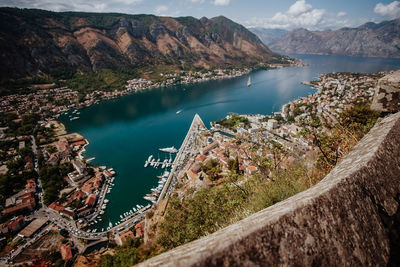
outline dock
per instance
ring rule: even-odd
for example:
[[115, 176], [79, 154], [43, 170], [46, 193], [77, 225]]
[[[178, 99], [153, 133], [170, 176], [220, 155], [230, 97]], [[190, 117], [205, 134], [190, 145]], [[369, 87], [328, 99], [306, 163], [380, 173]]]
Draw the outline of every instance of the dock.
[[176, 174], [177, 169], [180, 165], [179, 163], [183, 162], [184, 159], [188, 148], [187, 147], [189, 143], [190, 137], [198, 132], [200, 127], [202, 127], [206, 128], [202, 120], [198, 114], [195, 114], [195, 115], [192, 122], [187, 134], [172, 164], [172, 169], [164, 186], [157, 200], [157, 204], [158, 203], [164, 199], [165, 199], [168, 194], [172, 181]]

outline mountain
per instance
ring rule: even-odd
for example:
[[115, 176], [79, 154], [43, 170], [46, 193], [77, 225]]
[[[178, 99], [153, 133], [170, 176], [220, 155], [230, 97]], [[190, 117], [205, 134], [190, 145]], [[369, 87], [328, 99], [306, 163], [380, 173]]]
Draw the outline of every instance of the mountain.
[[64, 73], [80, 71], [95, 71], [100, 69], [137, 68], [148, 66], [163, 65], [182, 67], [203, 67], [241, 65], [252, 65], [274, 61], [278, 56], [270, 51], [255, 35], [242, 26], [222, 16], [209, 19], [204, 17], [198, 20], [192, 17], [159, 17], [152, 15], [132, 15], [112, 13], [55, 12], [33, 9], [0, 8], [0, 79], [14, 78], [44, 74], [62, 77]]
[[397, 19], [389, 21], [385, 21], [378, 24], [371, 22], [367, 23], [356, 28], [343, 28], [338, 30], [318, 31], [311, 31], [304, 29], [297, 29], [289, 32], [281, 37], [270, 45], [271, 50], [282, 53], [289, 54], [330, 54], [351, 56], [374, 57], [387, 57], [400, 58], [400, 19]]
[[263, 43], [268, 46], [268, 45], [272, 43], [288, 32], [287, 30], [279, 29], [269, 29], [258, 27], [254, 27], [256, 28], [249, 28], [250, 31], [258, 36]]

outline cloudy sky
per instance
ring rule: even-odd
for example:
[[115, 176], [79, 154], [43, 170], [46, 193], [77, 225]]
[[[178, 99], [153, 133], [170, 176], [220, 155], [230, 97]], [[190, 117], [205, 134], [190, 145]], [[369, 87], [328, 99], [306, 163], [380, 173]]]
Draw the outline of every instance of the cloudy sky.
[[330, 29], [335, 29], [346, 26], [358, 26], [368, 21], [380, 22], [381, 21], [400, 17], [400, 1], [352, 0], [237, 0], [0, 0], [0, 6], [35, 8], [59, 11], [117, 12], [132, 14], [151, 14], [173, 16], [193, 16], [197, 18], [204, 16], [209, 17], [223, 15], [248, 27], [253, 26], [271, 28], [292, 29], [302, 27], [315, 30]]

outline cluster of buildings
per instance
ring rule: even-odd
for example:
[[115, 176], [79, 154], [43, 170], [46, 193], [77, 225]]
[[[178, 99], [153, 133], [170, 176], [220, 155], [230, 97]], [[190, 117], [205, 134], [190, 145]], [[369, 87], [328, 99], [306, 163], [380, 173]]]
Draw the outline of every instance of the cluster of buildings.
[[178, 176], [182, 181], [184, 176], [192, 183], [204, 183], [209, 185], [213, 183], [208, 179], [207, 174], [203, 171], [202, 166], [206, 166], [209, 161], [213, 160], [217, 162], [221, 168], [221, 175], [227, 174], [229, 171], [229, 160], [238, 160], [238, 170], [247, 175], [252, 175], [259, 169], [252, 159], [252, 155], [248, 152], [249, 144], [245, 143], [238, 144], [234, 138], [223, 135], [217, 132], [206, 132], [201, 136], [207, 140], [205, 144], [197, 152], [196, 156], [189, 159], [181, 170]]
[[128, 81], [126, 87], [127, 91], [133, 92], [164, 86], [168, 86], [176, 84], [187, 84], [219, 79], [223, 79], [241, 76], [250, 72], [250, 69], [237, 69], [225, 70], [221, 69], [211, 70], [206, 72], [194, 71], [182, 71], [178, 73], [165, 74], [161, 73], [161, 81], [150, 81], [142, 78], [138, 79], [133, 79]]
[[287, 104], [282, 107], [282, 116], [289, 121], [299, 123], [305, 120], [311, 121], [313, 113], [323, 122], [330, 124], [336, 123], [339, 115], [343, 110], [348, 109], [359, 103], [366, 103], [371, 101], [373, 96], [378, 79], [384, 75], [383, 73], [373, 74], [339, 73], [321, 74], [319, 80], [311, 83], [317, 90], [315, 94], [295, 100]]
[[58, 88], [48, 89], [32, 88], [32, 93], [22, 94], [15, 94], [3, 96], [0, 100], [0, 113], [13, 113], [22, 114], [26, 113], [35, 112], [40, 113], [42, 117], [48, 117], [62, 112], [68, 109], [72, 103], [76, 103], [79, 100], [77, 92], [72, 90], [67, 87], [62, 87]]
[[36, 182], [34, 178], [30, 178], [32, 179], [28, 179], [24, 189], [20, 191], [6, 199], [4, 208], [1, 212], [1, 216], [7, 216], [14, 215], [18, 216], [29, 212], [33, 210], [36, 206], [37, 202], [35, 197], [36, 189]]
[[104, 197], [108, 191], [103, 186], [109, 187], [114, 176], [115, 172], [104, 167], [90, 167], [80, 156], [81, 152], [88, 143], [80, 134], [67, 134], [59, 137], [57, 141], [44, 146], [43, 153], [48, 165], [55, 165], [65, 163], [70, 163], [74, 169], [64, 177], [68, 184], [60, 193], [62, 197], [48, 206], [50, 208], [72, 219], [82, 218], [80, 226], [85, 227], [89, 219], [97, 212], [101, 212], [101, 205], [103, 205]]

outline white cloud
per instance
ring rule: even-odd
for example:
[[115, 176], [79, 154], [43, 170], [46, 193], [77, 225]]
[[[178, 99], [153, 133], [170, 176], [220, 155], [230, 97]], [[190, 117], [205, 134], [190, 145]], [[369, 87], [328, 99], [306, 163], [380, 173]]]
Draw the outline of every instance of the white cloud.
[[380, 15], [389, 19], [394, 19], [400, 17], [400, 8], [399, 6], [400, 2], [398, 1], [394, 1], [391, 3], [386, 5], [382, 3], [379, 3], [375, 6], [374, 11], [374, 12]]
[[340, 12], [337, 14], [328, 12], [324, 9], [313, 9], [312, 5], [306, 2], [306, 0], [298, 0], [293, 4], [291, 5], [287, 11], [276, 13], [272, 18], [253, 18], [244, 23], [247, 26], [283, 29], [289, 30], [297, 28], [306, 28], [312, 30], [316, 30], [349, 26], [349, 22], [343, 18], [346, 14], [344, 12]]
[[310, 11], [312, 8], [313, 7], [309, 4], [307, 4], [305, 0], [298, 0], [292, 5], [286, 13], [289, 15], [293, 16], [297, 16]]
[[230, 0], [213, 0], [212, 3], [213, 4], [217, 6], [228, 6], [230, 4]]
[[126, 11], [133, 6], [142, 2], [144, 0], [98, 0], [94, 1], [80, 0], [37, 0], [33, 1], [29, 0], [2, 0], [0, 6], [7, 6], [25, 8], [34, 8], [50, 10], [55, 11], [76, 11], [99, 12], [122, 12]]
[[[115, 2], [117, 2], [129, 5], [141, 3], [143, 1], [141, 0], [115, 0]], [[108, 1], [111, 2], [113, 1]]]
[[337, 17], [343, 17], [347, 15], [347, 13], [343, 11], [341, 11], [337, 13]]
[[190, 0], [191, 2], [196, 3], [204, 3], [204, 0]]
[[164, 5], [158, 5], [160, 6], [156, 6], [156, 8], [154, 10], [155, 13], [158, 14], [162, 14], [166, 12], [167, 10], [168, 12], [168, 7]]

